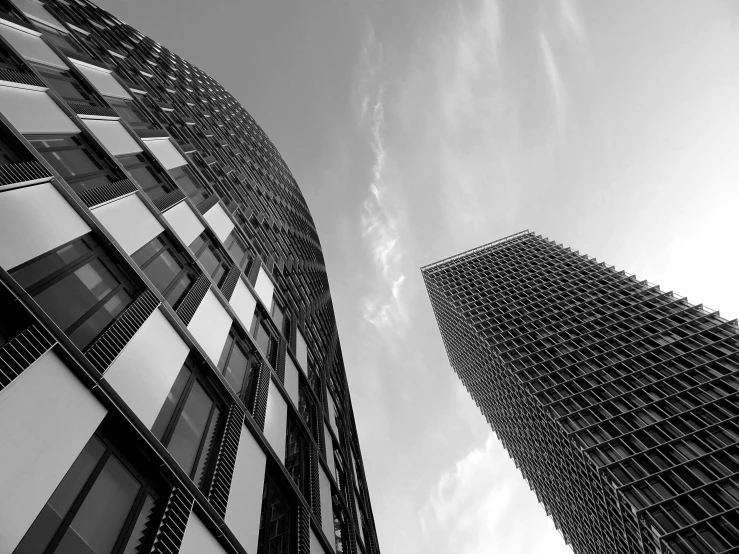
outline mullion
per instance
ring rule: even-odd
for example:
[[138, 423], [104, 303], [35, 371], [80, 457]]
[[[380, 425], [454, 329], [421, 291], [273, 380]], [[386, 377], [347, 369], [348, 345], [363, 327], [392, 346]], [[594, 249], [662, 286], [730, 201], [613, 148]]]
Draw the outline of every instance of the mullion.
[[[50, 275], [30, 286], [27, 290], [29, 295], [34, 296], [38, 293], [42, 292], [48, 288], [69, 275], [87, 263], [91, 262], [93, 259], [100, 258], [102, 254], [97, 250], [101, 247], [96, 247], [87, 254], [70, 264], [61, 268]], [[60, 247], [52, 252], [56, 252], [64, 247]], [[42, 256], [50, 255], [52, 253], [48, 252]], [[23, 268], [19, 267], [14, 269], [14, 271]], [[37, 259], [32, 261], [37, 261]]]
[[65, 331], [66, 335], [70, 335], [75, 331], [90, 317], [121, 290], [125, 288], [125, 283], [120, 283], [113, 290], [84, 314], [69, 327]]
[[97, 480], [105, 465], [109, 459], [113, 454], [109, 444], [105, 441], [101, 441], [105, 445], [106, 449], [76, 498], [68, 510], [66, 515], [62, 520], [44, 552], [53, 553], [63, 538], [70, 526], [79, 509]]
[[180, 417], [185, 404], [197, 379], [196, 369], [188, 364], [188, 369], [191, 373], [175, 408], [171, 418], [164, 431], [161, 442], [167, 448]]
[[[134, 525], [144, 505], [147, 495], [151, 494], [155, 502], [158, 500], [156, 495], [151, 491], [152, 487], [145, 481], [141, 481], [136, 473], [132, 472], [137, 481], [142, 485], [131, 507], [127, 518], [120, 530], [119, 535], [111, 551], [114, 554], [120, 552], [122, 547], [126, 545], [134, 529]], [[123, 461], [119, 458], [121, 462]]]
[[[212, 404], [204, 429], [203, 436], [201, 437], [200, 444], [196, 453], [190, 476], [190, 479], [193, 480], [197, 471], [201, 456], [205, 447], [205, 443], [208, 437], [208, 431], [215, 412], [218, 407], [217, 401], [211, 397]], [[201, 385], [209, 398], [211, 396], [206, 388], [201, 383]], [[206, 467], [203, 473], [207, 473], [208, 468]], [[194, 484], [199, 487], [198, 483]]]
[[167, 245], [164, 241], [160, 239], [161, 247], [152, 254], [147, 260], [142, 263], [140, 267], [143, 272], [156, 258], [157, 258], [161, 255], [162, 251], [167, 249]]

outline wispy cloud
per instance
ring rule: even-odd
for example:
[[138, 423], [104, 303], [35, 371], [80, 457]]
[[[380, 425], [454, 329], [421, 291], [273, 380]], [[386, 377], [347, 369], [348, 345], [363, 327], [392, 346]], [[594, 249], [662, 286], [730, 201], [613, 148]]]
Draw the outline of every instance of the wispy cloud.
[[[514, 552], [518, 554], [571, 554], [571, 550], [564, 545], [552, 523], [546, 516], [542, 507], [536, 505], [536, 498], [528, 489], [520, 474], [496, 437], [491, 433], [483, 445], [472, 450], [452, 467], [442, 473], [430, 493], [421, 513], [423, 538], [435, 551], [457, 552], [463, 554], [487, 554], [491, 552]], [[535, 524], [538, 529], [546, 521], [545, 532], [534, 534], [527, 532]]]
[[378, 42], [370, 25], [363, 50], [365, 70], [359, 83], [360, 97], [358, 119], [361, 125], [369, 126], [369, 137], [374, 155], [372, 178], [367, 197], [364, 202], [360, 224], [365, 243], [371, 252], [377, 268], [380, 273], [382, 286], [376, 287], [364, 300], [364, 318], [378, 328], [395, 328], [406, 319], [401, 302], [401, 290], [405, 279], [402, 264], [404, 254], [399, 226], [397, 209], [387, 195], [390, 185], [388, 165], [388, 156], [384, 141], [385, 111], [383, 102], [384, 88], [379, 76], [382, 62], [382, 47]]

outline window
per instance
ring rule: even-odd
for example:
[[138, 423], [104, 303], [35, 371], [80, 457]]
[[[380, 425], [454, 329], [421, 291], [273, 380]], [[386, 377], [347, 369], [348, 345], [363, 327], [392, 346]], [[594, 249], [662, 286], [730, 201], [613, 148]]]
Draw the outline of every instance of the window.
[[266, 477], [263, 493], [257, 554], [294, 554], [296, 550], [296, 540], [292, 540], [296, 535], [296, 528], [297, 518], [292, 517], [291, 505], [283, 491], [274, 478], [269, 473]]
[[290, 412], [287, 418], [287, 432], [285, 462], [285, 467], [300, 491], [308, 498], [310, 494], [310, 482], [309, 451], [308, 442], [298, 421]]
[[52, 89], [63, 98], [68, 101], [95, 105], [99, 104], [90, 90], [74, 76], [71, 72], [58, 70], [40, 66], [34, 66]]
[[121, 178], [115, 169], [101, 157], [97, 155], [87, 142], [80, 136], [30, 137], [26, 137], [41, 155], [65, 180], [75, 192], [79, 192], [96, 188], [108, 184]]
[[151, 164], [147, 157], [141, 153], [118, 156], [117, 159], [131, 175], [132, 179], [143, 189], [150, 199], [154, 200], [175, 189]]
[[200, 185], [198, 180], [186, 166], [181, 166], [169, 170], [169, 173], [183, 191], [196, 205], [203, 201], [206, 196], [203, 187]]
[[122, 99], [107, 97], [106, 100], [117, 113], [134, 129], [145, 129], [152, 128], [152, 125], [146, 115], [131, 101], [127, 101]]
[[225, 411], [216, 397], [209, 389], [191, 361], [187, 360], [178, 375], [152, 428], [152, 432], [167, 449], [175, 460], [201, 490], [207, 491], [221, 427], [221, 417]]
[[142, 247], [131, 256], [134, 261], [143, 271], [174, 309], [176, 309], [190, 287], [197, 279], [198, 275], [195, 269], [188, 266], [184, 256], [176, 250], [164, 236], [160, 234]]
[[100, 246], [94, 240], [91, 235], [87, 235], [38, 258], [22, 265], [10, 272], [49, 316], [69, 337], [76, 346], [83, 350], [97, 338], [134, 299], [136, 292], [123, 276], [123, 270], [107, 257]]
[[204, 231], [189, 245], [190, 249], [203, 266], [207, 274], [211, 276], [215, 284], [219, 285], [231, 265], [227, 263], [225, 256], [212, 240], [210, 240]]
[[112, 554], [125, 554], [150, 549], [156, 527], [154, 514], [158, 495], [101, 436], [94, 435], [72, 465], [14, 552], [18, 554], [65, 554], [69, 553]]
[[4, 165], [18, 163], [25, 160], [19, 154], [19, 149], [14, 137], [5, 135], [0, 132], [0, 165]]
[[[224, 246], [231, 255], [237, 266], [243, 268], [248, 265], [249, 258], [247, 254], [246, 248], [242, 242], [237, 236], [235, 231], [232, 231], [225, 241]], [[247, 264], [243, 264], [246, 259]]]
[[227, 339], [219, 361], [218, 366], [226, 381], [236, 394], [240, 396], [248, 406], [254, 377], [256, 377], [260, 362], [260, 358], [253, 353], [246, 345], [232, 330]]
[[291, 334], [291, 319], [289, 315], [275, 298], [272, 305], [272, 317], [276, 326], [282, 333], [288, 343], [290, 342]]
[[277, 347], [277, 342], [271, 329], [268, 319], [258, 314], [255, 314], [254, 323], [252, 333], [256, 343], [271, 365], [275, 367], [276, 363]]

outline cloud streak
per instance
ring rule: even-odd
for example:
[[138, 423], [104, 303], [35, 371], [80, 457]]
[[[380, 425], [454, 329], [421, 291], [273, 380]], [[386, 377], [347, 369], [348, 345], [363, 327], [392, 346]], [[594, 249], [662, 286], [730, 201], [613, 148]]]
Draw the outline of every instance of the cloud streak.
[[402, 265], [404, 254], [399, 225], [398, 211], [387, 194], [390, 184], [388, 157], [383, 135], [385, 122], [384, 89], [379, 77], [382, 60], [382, 47], [377, 42], [371, 26], [362, 52], [366, 68], [360, 81], [361, 98], [358, 116], [359, 124], [367, 126], [367, 117], [370, 112], [369, 137], [374, 156], [372, 171], [372, 181], [369, 186], [369, 192], [364, 202], [360, 221], [362, 236], [380, 274], [382, 286], [375, 288], [372, 293], [364, 298], [364, 318], [378, 329], [392, 328], [396, 329], [407, 319], [401, 301], [402, 286], [405, 280]]

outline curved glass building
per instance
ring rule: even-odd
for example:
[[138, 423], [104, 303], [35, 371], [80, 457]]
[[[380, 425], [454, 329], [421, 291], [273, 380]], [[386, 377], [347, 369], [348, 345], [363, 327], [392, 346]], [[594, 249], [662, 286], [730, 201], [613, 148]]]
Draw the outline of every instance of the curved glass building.
[[228, 92], [201, 70], [86, 0], [0, 0], [0, 552], [23, 554], [245, 553], [252, 554], [380, 553], [320, 243], [306, 203], [285, 162], [259, 126]]

